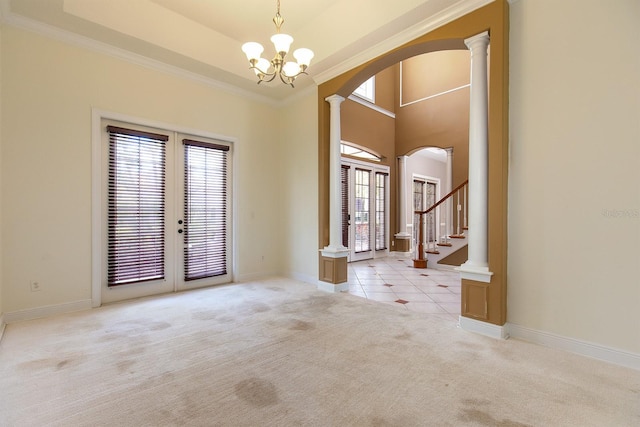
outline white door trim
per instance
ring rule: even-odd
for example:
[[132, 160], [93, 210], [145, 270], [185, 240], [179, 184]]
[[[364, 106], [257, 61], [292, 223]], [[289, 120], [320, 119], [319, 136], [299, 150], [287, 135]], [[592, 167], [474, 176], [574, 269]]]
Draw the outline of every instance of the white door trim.
[[[348, 262], [368, 259], [372, 259], [376, 257], [376, 253], [388, 253], [389, 249], [383, 250], [375, 250], [375, 201], [376, 187], [375, 176], [376, 172], [386, 173], [388, 177], [391, 171], [389, 166], [377, 164], [345, 157], [341, 157], [341, 165], [349, 166], [349, 178], [348, 182], [349, 202], [349, 212], [353, 217], [355, 200], [353, 188], [354, 183], [353, 176], [355, 169], [363, 169], [371, 172], [369, 193], [370, 195], [369, 217], [370, 225], [370, 234], [371, 250], [370, 248], [371, 257], [357, 256], [353, 248], [349, 248]], [[385, 239], [389, 240], [389, 221], [390, 199], [389, 180], [387, 180], [386, 195], [385, 220], [386, 222]], [[349, 244], [353, 243], [355, 233], [354, 228], [349, 226]]]
[[91, 281], [91, 297], [92, 307], [99, 307], [102, 303], [101, 291], [102, 269], [104, 253], [102, 241], [102, 214], [104, 207], [104, 197], [102, 185], [103, 164], [101, 124], [103, 120], [114, 120], [184, 134], [223, 141], [232, 144], [234, 152], [232, 159], [232, 171], [230, 195], [232, 202], [232, 210], [231, 233], [232, 238], [231, 281], [238, 277], [237, 217], [238, 213], [237, 205], [238, 201], [234, 196], [237, 192], [237, 163], [239, 143], [236, 138], [159, 121], [151, 120], [129, 115], [96, 108], [92, 108], [92, 131], [91, 135], [92, 151], [92, 173], [91, 196], [92, 212], [91, 216], [92, 230], [91, 234], [92, 240], [91, 246], [92, 250], [91, 261], [92, 266]]
[[[413, 212], [413, 184], [415, 180], [421, 181], [425, 183], [431, 183], [436, 185], [435, 202], [439, 201], [441, 196], [441, 182], [440, 178], [419, 174], [413, 173], [411, 177], [411, 190], [412, 188], [410, 204], [411, 212]], [[440, 229], [439, 224], [440, 218], [439, 213], [439, 209], [436, 209], [435, 222], [436, 220], [436, 233], [435, 238], [438, 243], [440, 236]], [[415, 242], [413, 238], [411, 240], [412, 247], [411, 250], [415, 250]], [[423, 191], [423, 200], [425, 200], [425, 195]], [[411, 227], [413, 234], [413, 223]]]

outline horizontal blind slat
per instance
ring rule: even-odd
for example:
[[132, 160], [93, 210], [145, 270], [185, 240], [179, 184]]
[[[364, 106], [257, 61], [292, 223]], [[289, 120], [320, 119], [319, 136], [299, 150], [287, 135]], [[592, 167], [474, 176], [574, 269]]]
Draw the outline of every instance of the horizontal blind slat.
[[185, 281], [195, 280], [227, 274], [226, 238], [227, 226], [227, 157], [228, 147], [219, 145], [184, 139], [184, 150], [185, 177], [184, 186], [185, 199], [184, 216], [185, 222], [184, 277]]
[[164, 279], [165, 263], [165, 196], [166, 144], [168, 136], [111, 126], [106, 129], [109, 133], [108, 194], [108, 252], [107, 256], [108, 264], [107, 272], [108, 286], [114, 286]]

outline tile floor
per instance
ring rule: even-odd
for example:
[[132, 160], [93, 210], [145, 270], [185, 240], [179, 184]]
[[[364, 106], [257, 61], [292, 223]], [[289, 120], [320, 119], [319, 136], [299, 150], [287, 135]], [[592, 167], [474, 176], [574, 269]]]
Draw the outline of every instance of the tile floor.
[[384, 257], [369, 260], [353, 262], [348, 264], [348, 275], [349, 293], [361, 297], [385, 303], [404, 306], [407, 310], [449, 317], [457, 321], [460, 314], [460, 306], [461, 280], [458, 272], [446, 270], [424, 269], [414, 269], [412, 260], [407, 258]]

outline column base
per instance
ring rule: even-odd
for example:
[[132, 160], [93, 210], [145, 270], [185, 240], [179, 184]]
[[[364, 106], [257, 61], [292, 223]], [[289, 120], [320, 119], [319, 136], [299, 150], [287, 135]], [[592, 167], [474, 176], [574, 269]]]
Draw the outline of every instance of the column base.
[[400, 252], [409, 252], [410, 250], [410, 245], [411, 237], [412, 236], [407, 233], [399, 233], [394, 236], [395, 240], [395, 251]]
[[321, 281], [319, 281], [317, 285], [317, 289], [324, 292], [333, 293], [348, 292], [349, 286], [347, 282], [342, 283], [338, 284], [334, 284]]
[[509, 338], [509, 334], [505, 325], [500, 326], [482, 321], [471, 319], [460, 315], [458, 324], [461, 329], [487, 336], [498, 339], [505, 340]]
[[343, 247], [334, 248], [332, 247], [327, 247], [320, 251], [321, 254], [320, 258], [319, 279], [322, 282], [318, 284], [318, 289], [326, 291], [339, 292], [348, 289], [347, 279], [347, 261], [348, 249]]
[[465, 279], [474, 281], [479, 282], [490, 283], [493, 272], [490, 272], [488, 266], [479, 266], [476, 264], [471, 263], [467, 261], [459, 267], [455, 269], [460, 272], [461, 279]]
[[416, 268], [424, 269], [427, 268], [427, 260], [425, 259], [414, 259], [413, 262], [413, 267]]

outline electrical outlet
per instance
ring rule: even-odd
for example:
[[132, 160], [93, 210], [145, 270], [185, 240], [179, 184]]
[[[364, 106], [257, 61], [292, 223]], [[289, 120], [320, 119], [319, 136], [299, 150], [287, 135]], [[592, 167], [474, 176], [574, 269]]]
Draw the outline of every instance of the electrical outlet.
[[41, 286], [39, 282], [37, 281], [33, 281], [31, 282], [30, 283], [30, 288], [31, 292], [36, 292], [41, 290]]

